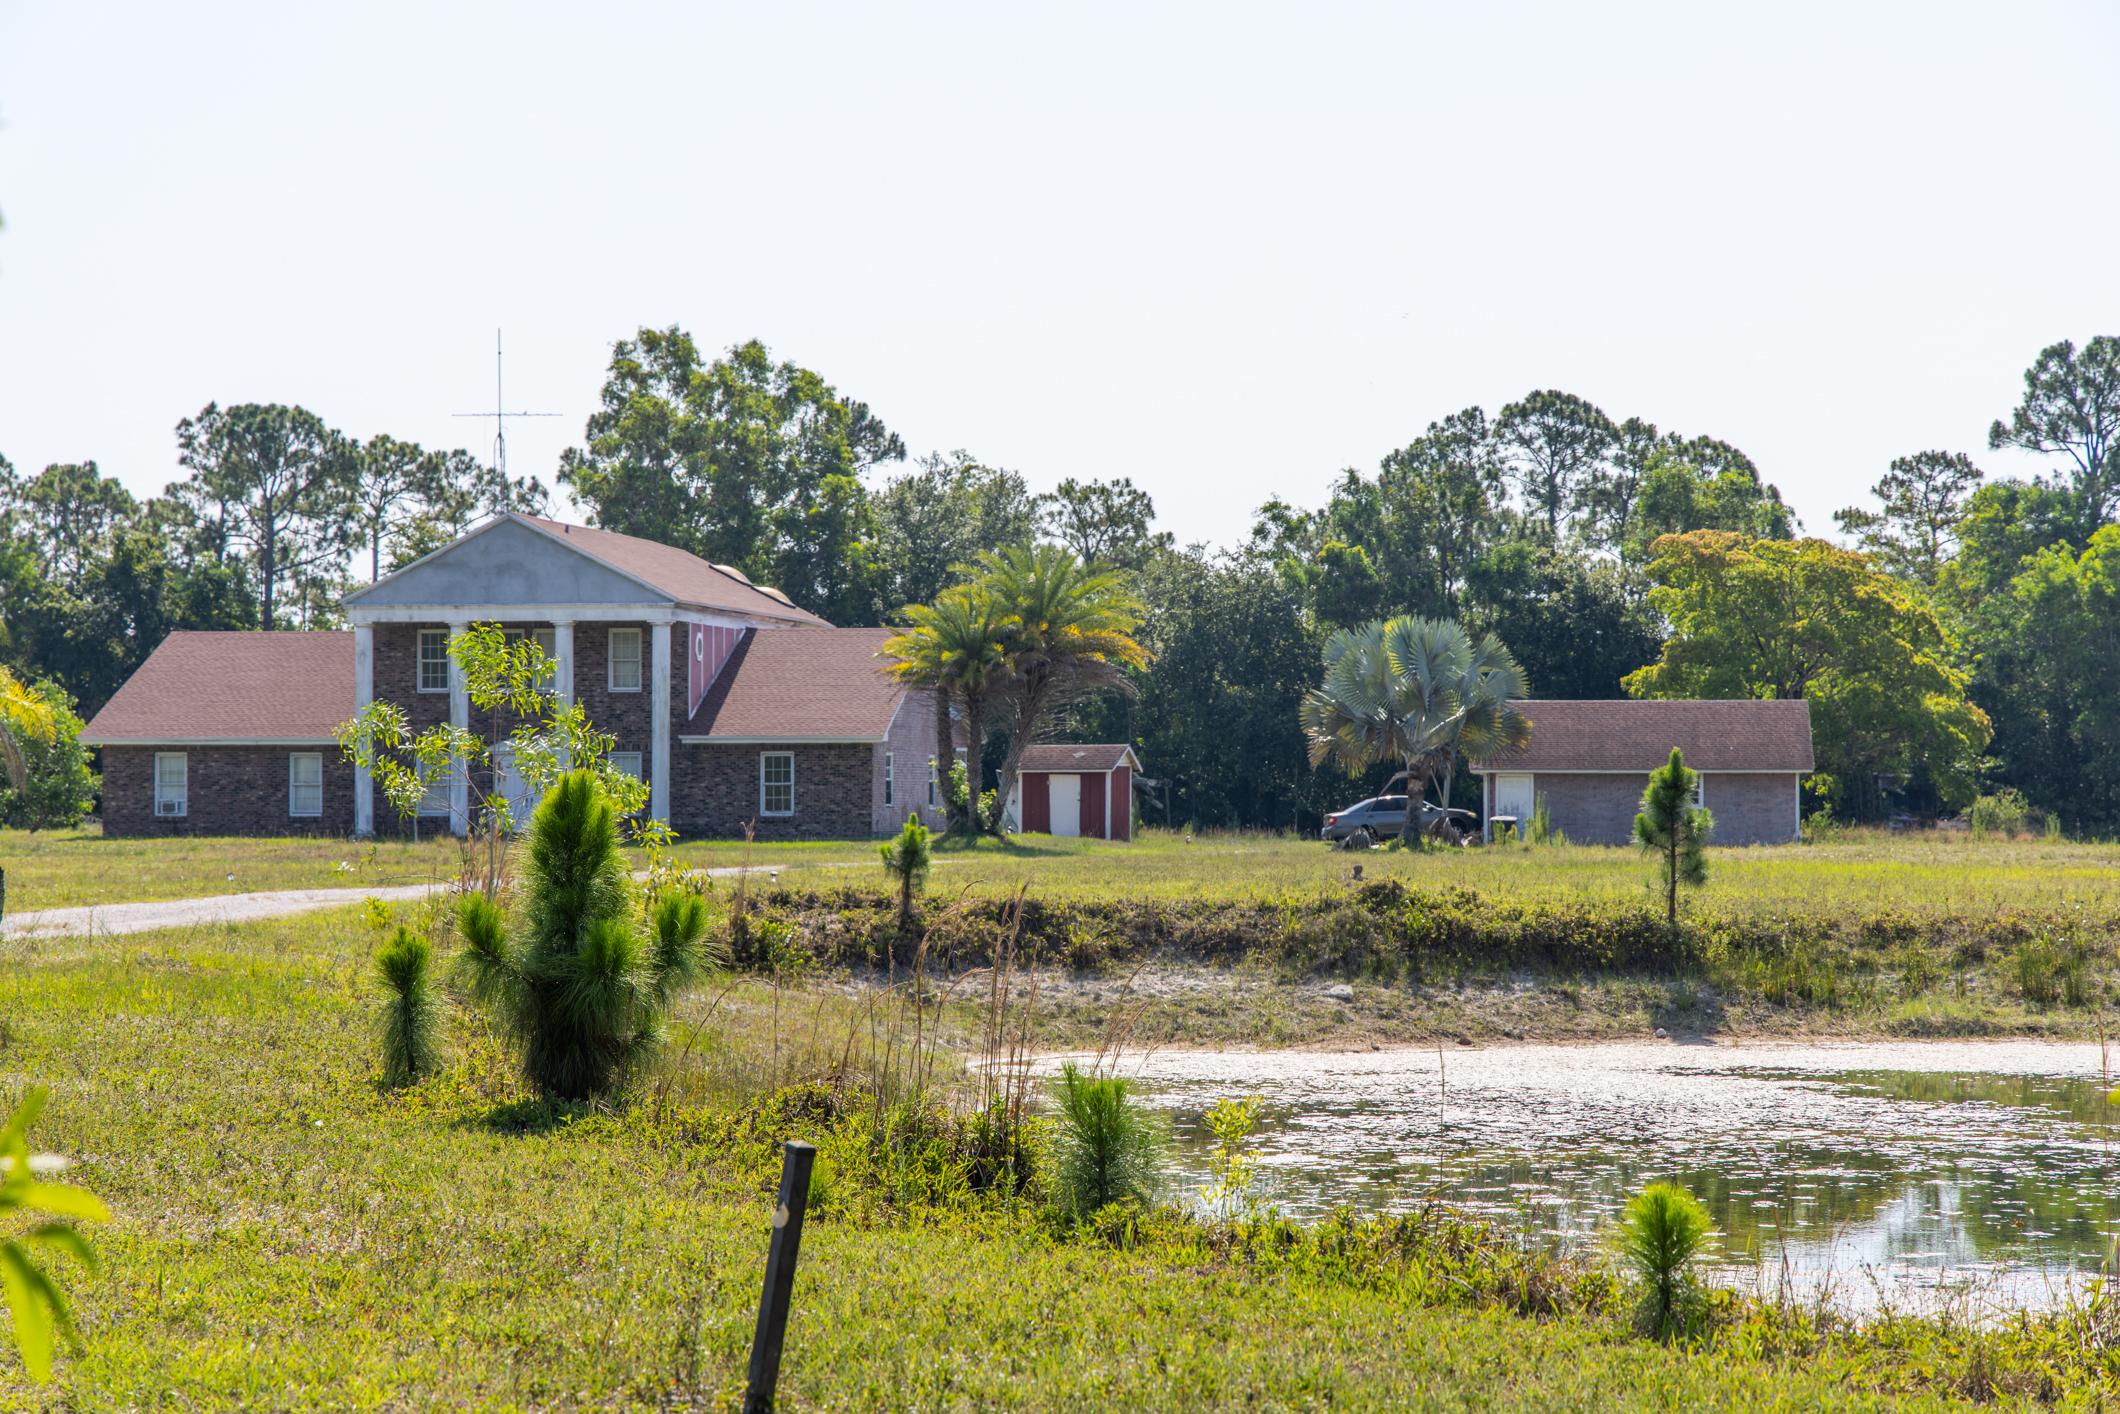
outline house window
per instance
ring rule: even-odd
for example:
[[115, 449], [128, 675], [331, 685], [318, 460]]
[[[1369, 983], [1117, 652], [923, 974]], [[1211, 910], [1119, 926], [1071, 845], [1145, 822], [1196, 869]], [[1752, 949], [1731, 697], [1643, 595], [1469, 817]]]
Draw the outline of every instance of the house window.
[[289, 814], [294, 817], [320, 817], [322, 813], [322, 753], [291, 753], [290, 758], [290, 779]]
[[556, 630], [548, 627], [531, 629], [527, 631], [511, 630], [506, 634], [511, 648], [520, 640], [527, 639], [554, 668], [538, 685], [545, 691], [555, 691], [556, 657]]
[[1691, 798], [1692, 804], [1696, 809], [1705, 808], [1705, 773], [1696, 773], [1696, 779]]
[[883, 759], [883, 805], [888, 808], [894, 806], [894, 753], [886, 752]]
[[450, 812], [450, 776], [446, 769], [430, 777], [423, 766], [418, 771], [425, 787], [417, 809], [418, 815], [422, 817], [447, 816]]
[[183, 817], [187, 814], [188, 769], [186, 753], [156, 753], [155, 758], [155, 816], [164, 818]]
[[760, 813], [769, 816], [788, 816], [793, 814], [793, 754], [788, 752], [766, 752], [760, 756]]
[[608, 688], [615, 692], [637, 692], [641, 690], [641, 631], [637, 628], [622, 628], [610, 630]]
[[930, 809], [938, 807], [939, 783], [937, 764], [932, 757], [928, 763], [929, 768], [928, 773], [927, 803]]
[[441, 693], [450, 690], [447, 630], [421, 630], [418, 636], [418, 691], [425, 693]]
[[615, 773], [638, 780], [644, 778], [642, 774], [642, 752], [612, 752], [607, 757], [610, 767]]

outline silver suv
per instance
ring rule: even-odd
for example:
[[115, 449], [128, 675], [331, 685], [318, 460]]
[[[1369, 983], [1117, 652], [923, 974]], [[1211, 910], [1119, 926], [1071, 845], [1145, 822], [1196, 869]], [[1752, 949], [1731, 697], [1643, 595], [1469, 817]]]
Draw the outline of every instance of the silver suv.
[[[1395, 795], [1368, 799], [1326, 816], [1319, 838], [1328, 842], [1342, 842], [1360, 834], [1366, 834], [1365, 843], [1376, 843], [1398, 836], [1406, 822], [1407, 796]], [[1469, 811], [1454, 808], [1447, 811], [1424, 800], [1421, 807], [1420, 830], [1428, 830], [1446, 816], [1460, 834], [1476, 832], [1477, 816]]]

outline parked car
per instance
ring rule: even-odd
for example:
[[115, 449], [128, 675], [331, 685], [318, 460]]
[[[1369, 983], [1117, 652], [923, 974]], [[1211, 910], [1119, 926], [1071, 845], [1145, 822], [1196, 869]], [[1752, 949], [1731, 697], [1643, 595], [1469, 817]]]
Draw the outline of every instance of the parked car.
[[[1375, 843], [1398, 836], [1405, 823], [1408, 797], [1396, 795], [1368, 799], [1327, 816], [1319, 837], [1330, 844], [1345, 841], [1359, 834], [1366, 835], [1365, 843]], [[1423, 800], [1419, 828], [1426, 831], [1446, 816], [1460, 834], [1477, 834], [1478, 818], [1473, 812], [1454, 808], [1447, 811]]]

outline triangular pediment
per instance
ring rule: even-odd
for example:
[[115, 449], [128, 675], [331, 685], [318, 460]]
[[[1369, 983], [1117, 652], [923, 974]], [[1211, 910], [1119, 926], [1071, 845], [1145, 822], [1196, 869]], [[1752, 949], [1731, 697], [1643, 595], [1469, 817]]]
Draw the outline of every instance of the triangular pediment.
[[442, 605], [670, 605], [673, 597], [567, 545], [565, 535], [552, 535], [512, 518], [501, 518], [390, 576], [345, 597], [348, 608], [372, 609]]

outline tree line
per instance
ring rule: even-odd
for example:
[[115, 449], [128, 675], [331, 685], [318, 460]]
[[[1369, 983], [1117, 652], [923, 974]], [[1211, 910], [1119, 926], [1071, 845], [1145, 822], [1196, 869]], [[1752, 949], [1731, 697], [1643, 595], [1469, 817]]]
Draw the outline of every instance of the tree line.
[[[1865, 505], [1834, 516], [1851, 547], [1808, 535], [1751, 458], [1721, 437], [1667, 429], [1554, 389], [1440, 419], [1368, 470], [1342, 469], [1311, 508], [1272, 498], [1239, 545], [1181, 545], [1154, 530], [1154, 501], [1126, 479], [1071, 478], [1036, 495], [1023, 475], [960, 450], [914, 457], [871, 407], [753, 340], [710, 359], [676, 326], [617, 341], [582, 443], [563, 456], [557, 477], [594, 525], [668, 542], [735, 568], [838, 625], [903, 625], [991, 576], [990, 553], [1053, 545], [1124, 594], [1142, 656], [1117, 668], [1127, 690], [1064, 693], [1033, 721], [997, 710], [979, 780], [994, 788], [1025, 734], [1133, 742], [1151, 776], [1171, 781], [1176, 823], [1305, 827], [1388, 774], [1311, 767], [1298, 714], [1335, 633], [1410, 614], [1506, 644], [1534, 697], [1799, 696], [1811, 702], [1821, 766], [1810, 803], [1852, 818], [1964, 808], [1976, 793], [2008, 790], [2084, 831], [2120, 828], [2119, 470], [2110, 451], [2120, 419], [2120, 340], [2046, 348], [1988, 442], [2051, 458], [2051, 475], [1989, 481], [1963, 450], [1926, 450], [1892, 461]], [[212, 405], [176, 427], [177, 462], [189, 475], [142, 504], [89, 461], [23, 476], [1, 461], [0, 660], [89, 716], [173, 628], [332, 627], [344, 589], [412, 561], [498, 509], [545, 510], [535, 479], [508, 480], [463, 452], [434, 453], [383, 435], [356, 442], [301, 407]], [[1473, 804], [1474, 782], [1458, 776], [1451, 803]]]

